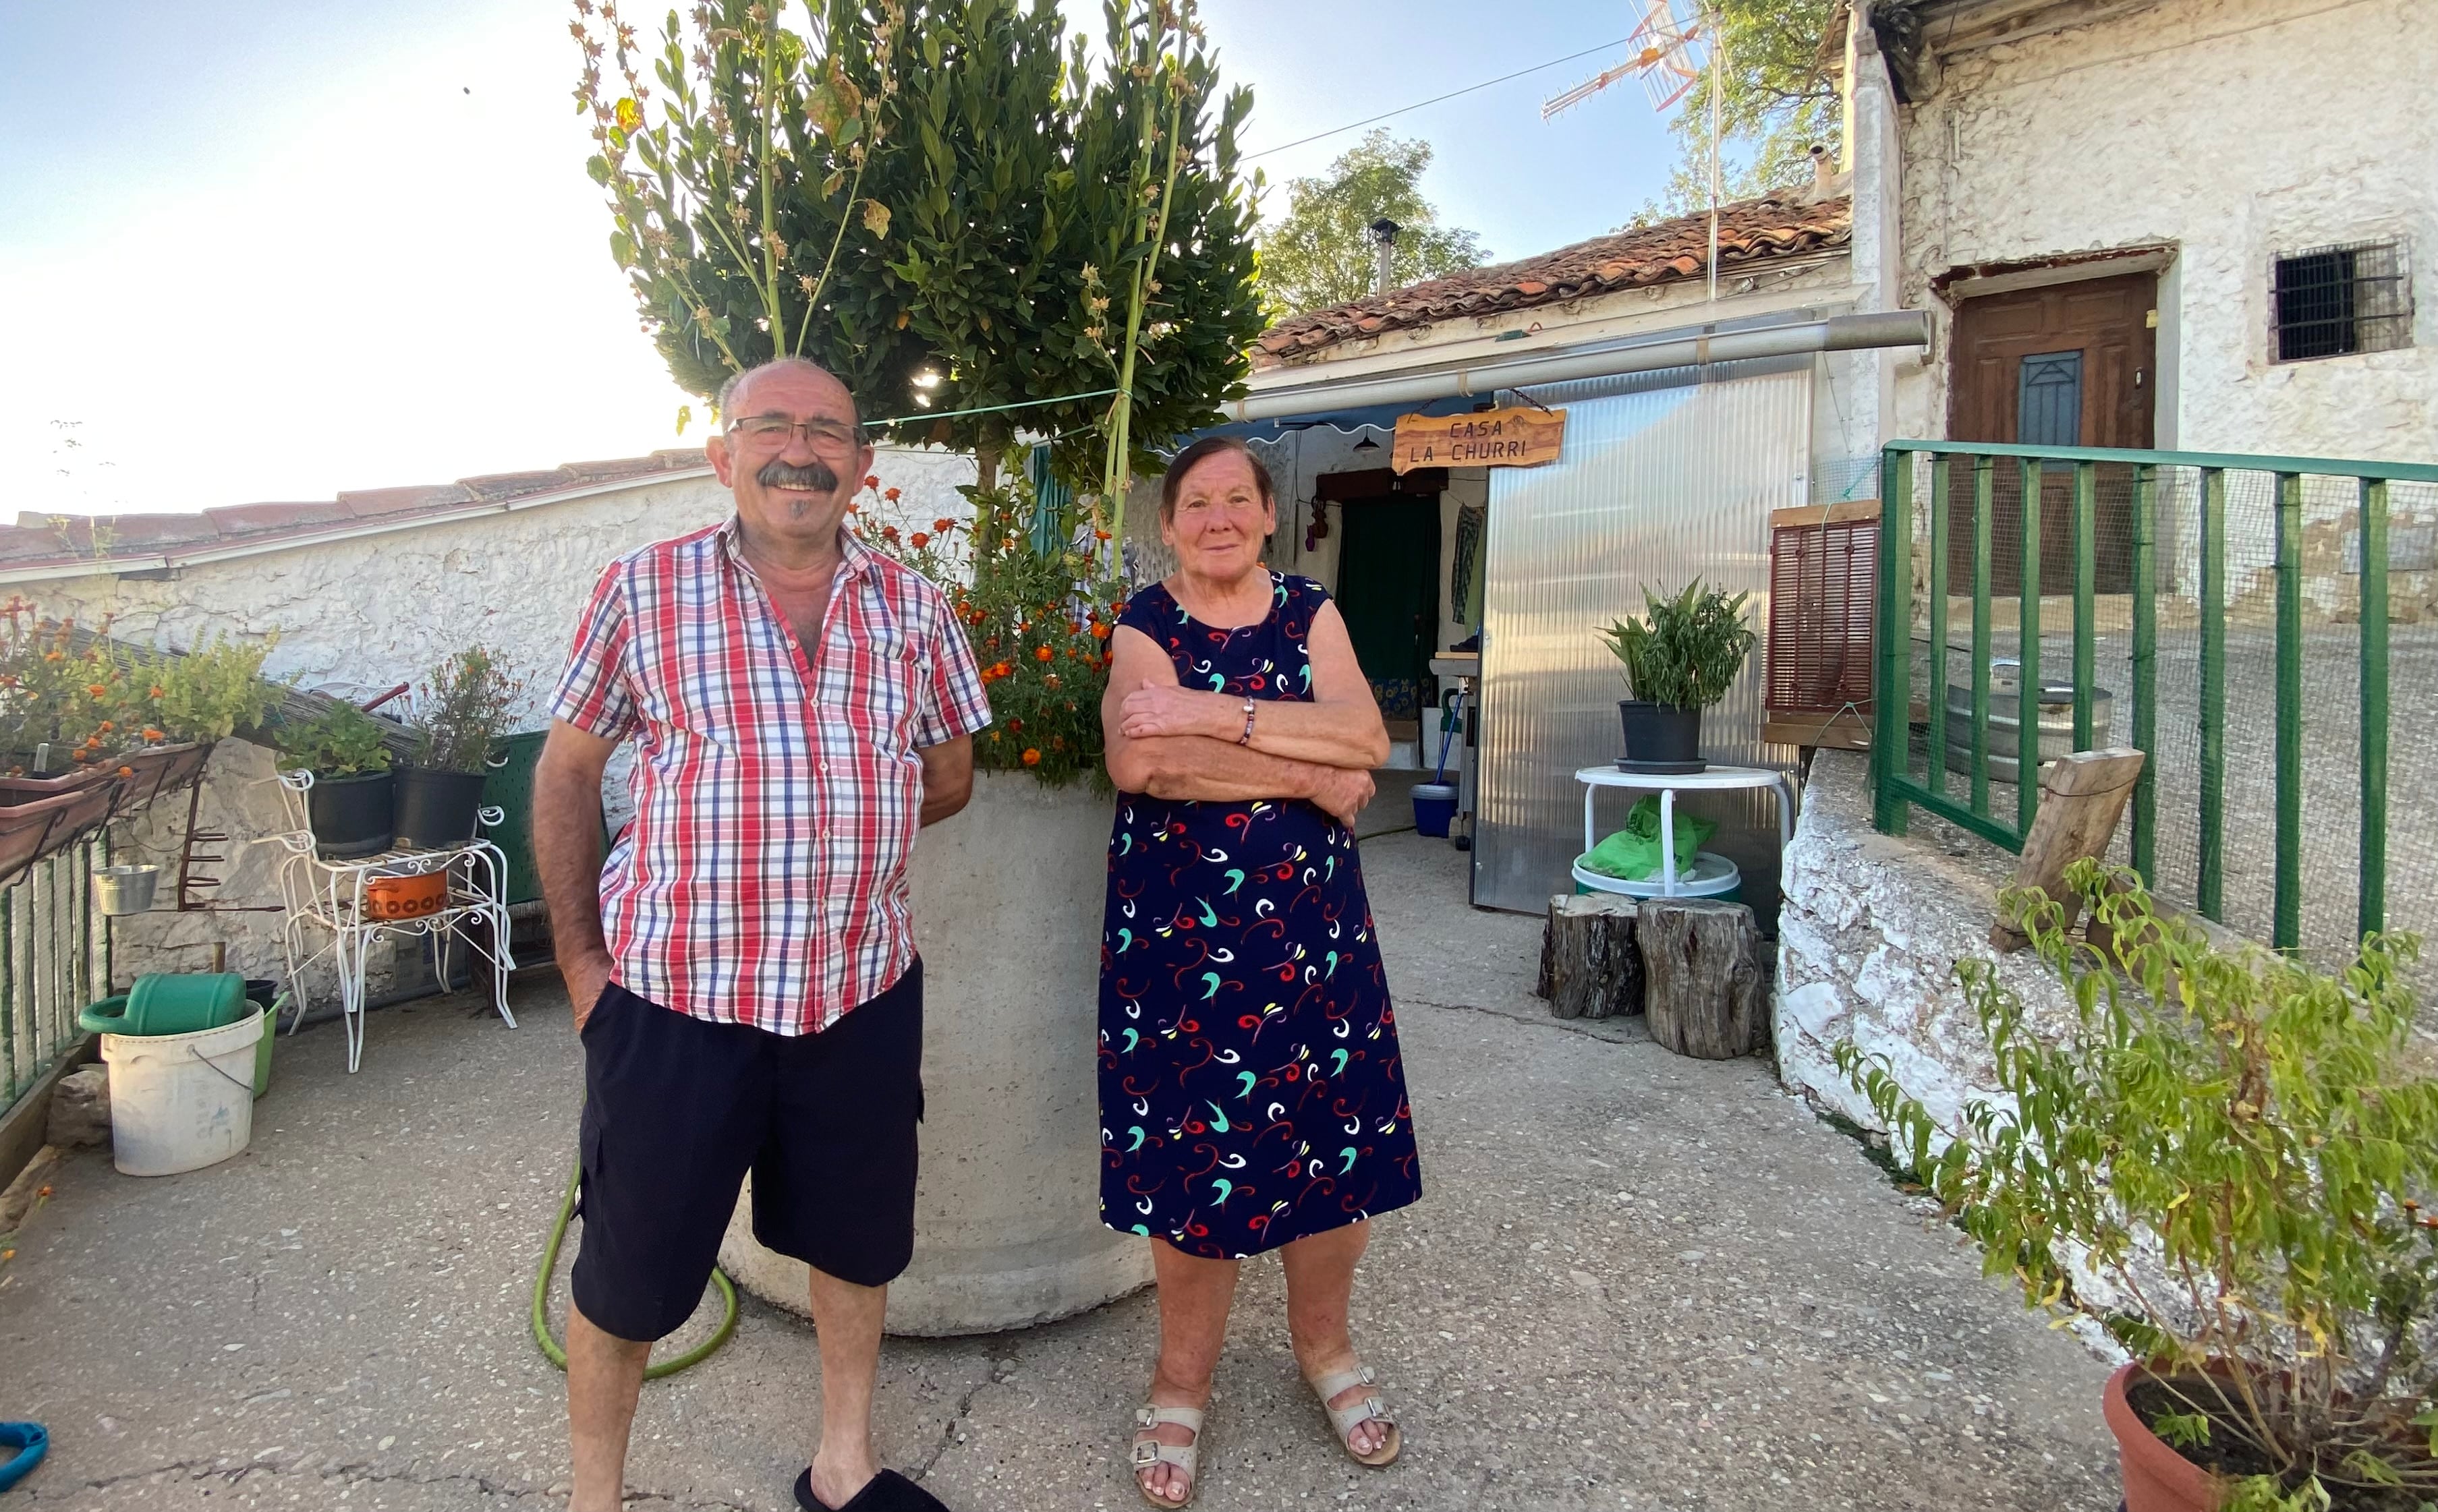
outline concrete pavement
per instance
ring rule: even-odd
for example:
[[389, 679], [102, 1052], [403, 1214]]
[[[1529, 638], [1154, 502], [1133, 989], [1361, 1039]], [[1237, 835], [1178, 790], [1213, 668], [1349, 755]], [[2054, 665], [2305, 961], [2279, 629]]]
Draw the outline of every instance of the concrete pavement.
[[[1461, 855], [1407, 833], [1364, 848], [1398, 1003], [1423, 1153], [1424, 1201], [1381, 1222], [1357, 1291], [1357, 1333], [1405, 1428], [1404, 1459], [1380, 1473], [1345, 1460], [1294, 1375], [1276, 1261], [1249, 1263], [1217, 1386], [1196, 1506], [1217, 1512], [1314, 1507], [1442, 1509], [2111, 1508], [2119, 1493], [2097, 1398], [2105, 1367], [1978, 1274], [1977, 1253], [1777, 1086], [1762, 1059], [1710, 1064], [1670, 1057], [1629, 1022], [1561, 1025], [1529, 994], [1538, 923], [1463, 908]], [[520, 997], [516, 1032], [466, 998], [377, 1013], [360, 1076], [346, 1077], [334, 1027], [285, 1039], [251, 1152], [214, 1169], [159, 1181], [121, 1178], [96, 1153], [69, 1162], [0, 1280], [0, 1417], [38, 1416], [53, 1433], [52, 1457], [12, 1498], [30, 1508], [549, 1508], [563, 1503], [563, 1383], [525, 1333], [531, 1273], [571, 1157], [581, 1078], [562, 994], [539, 986]], [[1140, 1506], [1120, 1458], [1157, 1331], [1148, 1293], [1053, 1327], [981, 1339], [889, 1342], [878, 1407], [881, 1452], [962, 1511], [1061, 1512]], [[705, 1365], [645, 1389], [629, 1474], [635, 1506], [784, 1512], [818, 1407], [821, 1376], [809, 1328], [749, 1299], [735, 1340]], [[931, 1032], [953, 1032], [954, 1005], [938, 1003]]]

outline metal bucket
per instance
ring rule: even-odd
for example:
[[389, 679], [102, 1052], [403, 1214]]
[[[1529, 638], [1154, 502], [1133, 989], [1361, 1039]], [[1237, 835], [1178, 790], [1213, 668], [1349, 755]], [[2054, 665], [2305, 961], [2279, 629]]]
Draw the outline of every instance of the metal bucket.
[[[2105, 749], [2111, 744], [2112, 694], [2106, 689], [2093, 689], [2091, 740], [2086, 747], [2074, 741], [2074, 694], [2070, 684], [2045, 684], [2040, 688], [2035, 767], [2078, 749]], [[2018, 680], [2010, 669], [1992, 676], [1986, 750], [1988, 779], [2011, 784], [2020, 782], [2020, 696]], [[1945, 690], [1946, 769], [1954, 774], [1969, 773], [1972, 741], [1972, 690], [1951, 684]]]
[[154, 898], [161, 868], [151, 865], [120, 865], [95, 869], [93, 875], [96, 905], [105, 915], [123, 916], [144, 912], [150, 908]]

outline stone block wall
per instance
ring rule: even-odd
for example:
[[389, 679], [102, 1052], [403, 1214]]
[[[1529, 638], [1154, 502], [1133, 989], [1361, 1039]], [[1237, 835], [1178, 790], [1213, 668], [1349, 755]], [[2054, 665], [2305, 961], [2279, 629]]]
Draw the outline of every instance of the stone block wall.
[[1918, 813], [1906, 837], [1881, 835], [1872, 828], [1867, 754], [1822, 749], [1816, 754], [1782, 875], [1774, 1037], [1780, 1079], [1824, 1110], [1876, 1128], [1868, 1104], [1832, 1064], [1833, 1047], [1848, 1039], [1866, 1053], [1885, 1055], [1899, 1082], [1944, 1122], [1976, 1098], [1996, 1097], [1988, 1047], [1954, 975], [1958, 959], [1997, 959], [2002, 979], [2023, 998], [2029, 1023], [2063, 1025], [2072, 1011], [2071, 997], [2029, 951], [2001, 958], [1987, 942], [1999, 889], [2010, 876], [2013, 857]]

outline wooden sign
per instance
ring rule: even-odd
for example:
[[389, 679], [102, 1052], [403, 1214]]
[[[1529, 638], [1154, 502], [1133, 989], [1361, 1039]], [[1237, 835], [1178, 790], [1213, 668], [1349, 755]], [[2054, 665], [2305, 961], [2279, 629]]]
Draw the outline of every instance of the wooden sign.
[[1395, 426], [1393, 469], [1401, 474], [1421, 467], [1539, 466], [1559, 460], [1563, 441], [1565, 412], [1523, 407], [1442, 416], [1402, 415]]

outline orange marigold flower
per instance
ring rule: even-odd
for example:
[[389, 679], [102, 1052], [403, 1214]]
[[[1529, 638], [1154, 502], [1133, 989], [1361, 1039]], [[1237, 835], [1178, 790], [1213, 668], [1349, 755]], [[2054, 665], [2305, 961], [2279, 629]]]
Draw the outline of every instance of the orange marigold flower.
[[158, 728], [147, 726], [142, 732], [142, 738], [149, 742], [156, 742], [166, 739], [166, 732]]
[[166, 696], [166, 688], [156, 684], [150, 687], [148, 695], [155, 700]]
[[1110, 636], [1112, 627], [1106, 624], [1095, 623], [1091, 626], [1091, 633], [1095, 639], [1105, 640]]
[[97, 729], [98, 732], [109, 732], [115, 730], [115, 722], [105, 719], [98, 724]]
[[86, 691], [89, 695], [96, 697], [103, 696], [107, 692], [106, 685], [98, 683], [87, 684]]
[[954, 521], [946, 518], [942, 518], [935, 520], [933, 524], [934, 530], [941, 534], [946, 534], [952, 531], [954, 527]]
[[1052, 659], [1054, 656], [1053, 649], [1046, 644], [1037, 648], [1035, 654], [1036, 661], [1047, 662]]
[[1112, 537], [1111, 533], [1106, 530], [1096, 529], [1093, 534], [1098, 541], [1109, 541]]
[[880, 481], [876, 475], [867, 475], [863, 481], [864, 486], [868, 488], [878, 488]]
[[122, 765], [116, 770], [116, 775], [122, 779], [132, 778], [134, 774], [132, 766]]
[[927, 533], [916, 531], [909, 537], [910, 543], [912, 547], [919, 550], [928, 546], [930, 538]]
[[902, 496], [901, 490], [893, 486], [883, 490], [883, 498], [890, 502], [897, 502]]
[[1021, 758], [1024, 765], [1028, 766], [1037, 765], [1041, 759], [1041, 753], [1037, 748], [1028, 747], [1023, 752]]

